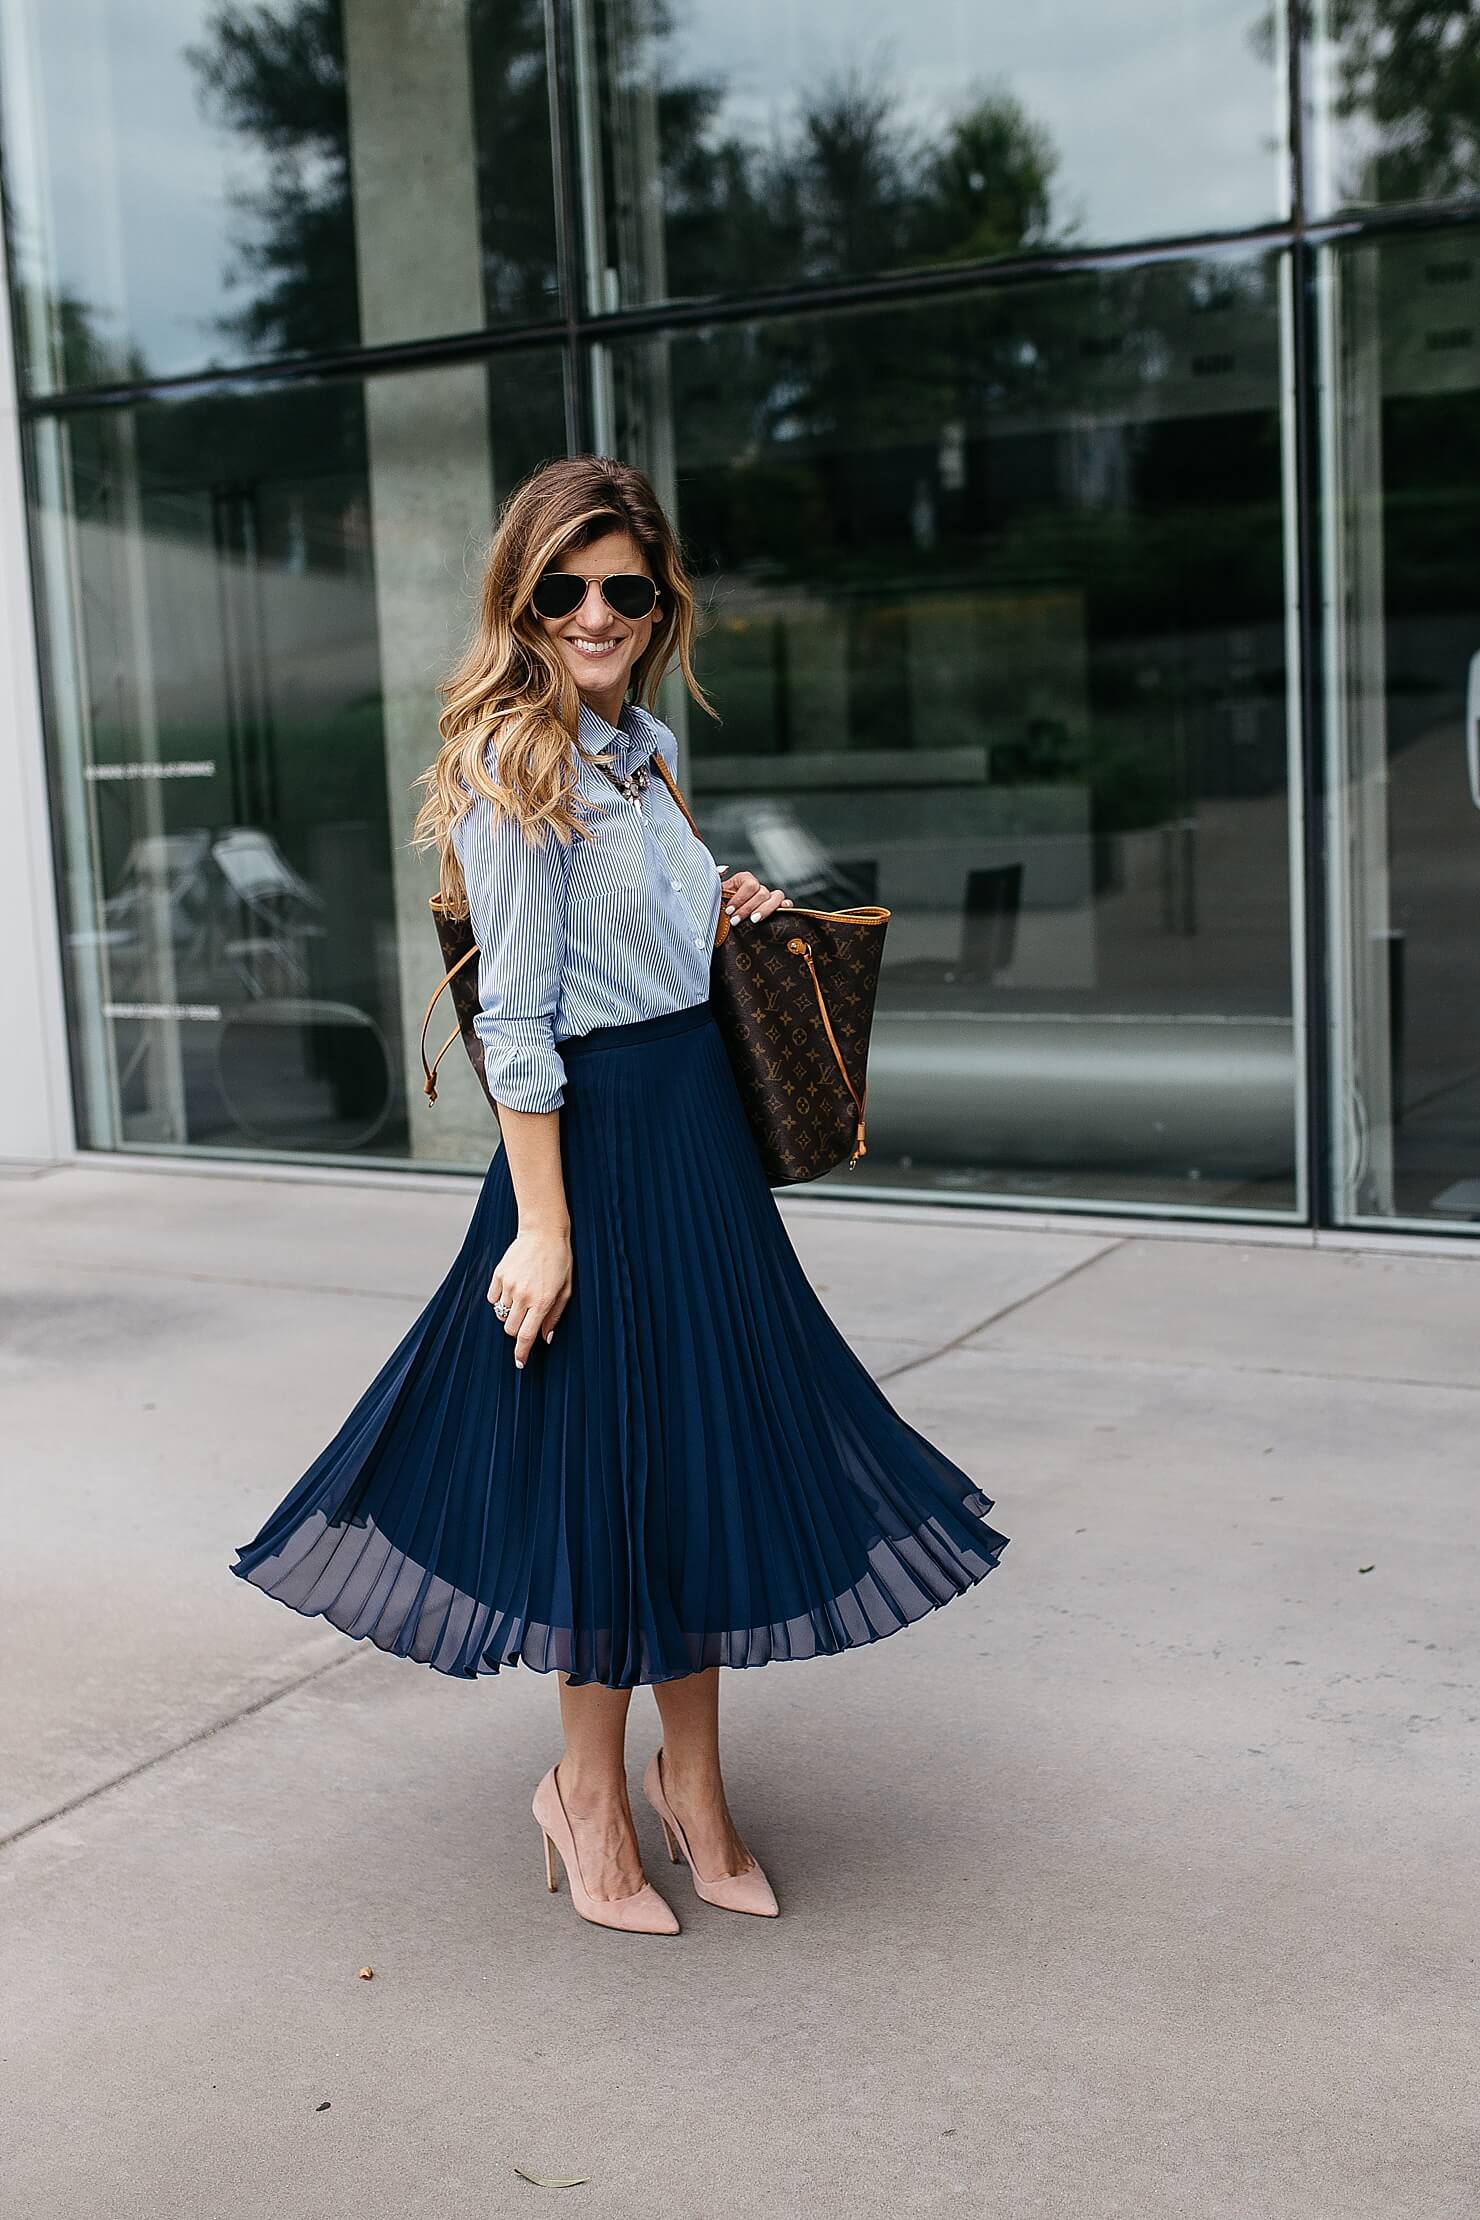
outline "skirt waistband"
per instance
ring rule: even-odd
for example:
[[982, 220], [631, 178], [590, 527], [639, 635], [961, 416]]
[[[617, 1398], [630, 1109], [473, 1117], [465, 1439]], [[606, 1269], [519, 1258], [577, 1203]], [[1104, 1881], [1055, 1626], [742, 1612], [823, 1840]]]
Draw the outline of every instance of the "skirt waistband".
[[714, 1021], [712, 1003], [707, 999], [699, 1004], [634, 1022], [594, 1028], [583, 1034], [569, 1036], [555, 1044], [562, 1059], [608, 1050], [641, 1046], [648, 1042], [695, 1030]]

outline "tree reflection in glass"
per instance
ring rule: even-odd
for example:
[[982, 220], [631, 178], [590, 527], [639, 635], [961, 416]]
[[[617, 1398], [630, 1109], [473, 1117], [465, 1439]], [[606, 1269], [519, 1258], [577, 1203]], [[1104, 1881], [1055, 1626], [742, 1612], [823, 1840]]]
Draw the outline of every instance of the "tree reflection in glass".
[[[347, 79], [342, 0], [296, 0], [288, 9], [243, 9], [233, 0], [219, 0], [189, 56], [207, 112], [268, 158], [264, 183], [238, 193], [234, 280], [244, 303], [222, 326], [246, 356], [317, 351], [354, 344], [361, 337], [357, 302], [351, 88]], [[557, 292], [553, 180], [544, 11], [540, 0], [468, 0], [466, 54], [473, 116], [486, 321], [537, 321], [553, 313]]]
[[[593, 0], [581, 12], [576, 66], [593, 98], [579, 108], [582, 133], [599, 111], [601, 144], [583, 143], [583, 172], [596, 182], [588, 236], [604, 266], [593, 273], [593, 306], [740, 294], [1115, 239], [1172, 235], [1277, 216], [1280, 57], [1251, 37], [1249, 17], [1199, 0], [1144, 0], [1112, 17], [1071, 0], [1008, 18], [922, 0], [912, 8], [821, 0], [803, 16], [763, 0], [742, 14], [711, 0]], [[1178, 137], [1197, 131], [1179, 161]]]

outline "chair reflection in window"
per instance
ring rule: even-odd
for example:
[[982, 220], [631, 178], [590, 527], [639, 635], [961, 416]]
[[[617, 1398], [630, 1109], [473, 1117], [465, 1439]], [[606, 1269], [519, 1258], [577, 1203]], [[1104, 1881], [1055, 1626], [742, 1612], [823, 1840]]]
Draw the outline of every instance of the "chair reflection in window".
[[177, 966], [207, 966], [210, 962], [212, 914], [209, 832], [199, 829], [141, 836], [130, 843], [118, 890], [102, 902], [102, 942], [110, 954], [116, 993], [146, 994], [151, 991], [149, 966], [162, 946]]
[[[351, 1002], [326, 996], [314, 976], [314, 949], [326, 944], [326, 903], [265, 830], [247, 824], [214, 835], [204, 828], [141, 837], [131, 842], [118, 891], [104, 903], [104, 935], [116, 1003], [159, 1000], [165, 951], [176, 1001], [220, 1005], [213, 1038], [212, 1074], [217, 1098], [240, 1136], [261, 1145], [362, 1149], [380, 1134], [401, 1098], [389, 1044], [375, 1016]], [[147, 1053], [158, 1026], [174, 1019], [120, 1015], [117, 1022], [119, 1097], [127, 1098], [147, 1069]]]
[[271, 837], [255, 827], [239, 827], [224, 834], [213, 843], [212, 856], [236, 902], [243, 931], [226, 939], [221, 953], [252, 998], [300, 993], [310, 986], [308, 942], [323, 936], [322, 901], [315, 891], [289, 863]]
[[223, 964], [253, 999], [303, 991], [309, 984], [307, 942], [322, 935], [322, 901], [263, 830], [240, 826], [215, 837], [205, 828], [142, 836], [131, 843], [118, 890], [103, 903], [105, 938], [113, 963], [116, 986], [133, 993], [145, 993], [159, 946], [167, 946], [179, 986], [197, 997], [219, 995]]
[[963, 908], [959, 973], [993, 984], [1012, 964], [1016, 949], [1024, 870], [1021, 861], [1012, 864], [971, 870], [967, 876]]

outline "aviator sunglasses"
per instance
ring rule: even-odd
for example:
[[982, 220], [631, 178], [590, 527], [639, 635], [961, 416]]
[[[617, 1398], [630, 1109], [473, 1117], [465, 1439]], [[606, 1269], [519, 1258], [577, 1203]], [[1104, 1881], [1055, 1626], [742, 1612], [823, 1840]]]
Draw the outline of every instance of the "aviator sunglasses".
[[658, 598], [658, 587], [651, 578], [638, 574], [614, 574], [593, 582], [578, 575], [551, 570], [542, 574], [531, 595], [531, 606], [541, 618], [556, 620], [568, 617], [580, 607], [592, 583], [598, 584], [603, 599], [613, 612], [628, 621], [638, 621], [652, 614]]

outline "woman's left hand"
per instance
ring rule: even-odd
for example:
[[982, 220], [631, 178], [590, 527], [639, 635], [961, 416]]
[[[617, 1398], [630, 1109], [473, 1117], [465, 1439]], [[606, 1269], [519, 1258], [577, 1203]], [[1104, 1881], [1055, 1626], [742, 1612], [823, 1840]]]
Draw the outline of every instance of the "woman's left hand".
[[780, 907], [792, 905], [781, 890], [766, 888], [752, 872], [741, 871], [722, 878], [721, 889], [728, 917], [735, 923], [745, 918], [751, 921], [771, 914]]

